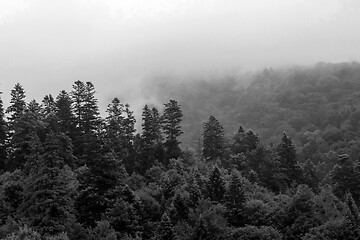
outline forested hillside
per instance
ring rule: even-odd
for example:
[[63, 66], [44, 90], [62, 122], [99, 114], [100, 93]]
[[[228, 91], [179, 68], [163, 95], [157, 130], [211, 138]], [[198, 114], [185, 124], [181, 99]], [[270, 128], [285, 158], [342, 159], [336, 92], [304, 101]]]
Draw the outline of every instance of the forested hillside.
[[275, 144], [279, 142], [284, 131], [292, 138], [302, 161], [310, 158], [317, 161], [322, 161], [325, 153], [330, 151], [341, 152], [347, 152], [356, 158], [356, 152], [360, 119], [360, 64], [356, 62], [335, 64], [320, 63], [312, 67], [295, 67], [279, 69], [267, 69], [251, 74], [235, 76], [226, 76], [218, 79], [196, 78], [190, 81], [179, 78], [169, 81], [164, 77], [156, 79], [146, 86], [147, 94], [157, 96], [162, 101], [171, 98], [177, 99], [181, 105], [184, 114], [183, 127], [185, 134], [181, 137], [185, 147], [191, 147], [196, 149], [197, 141], [202, 133], [202, 124], [208, 119], [209, 115], [214, 115], [224, 127], [226, 136], [231, 138], [240, 125], [247, 129], [251, 129], [257, 133], [264, 144]]
[[144, 94], [154, 94], [163, 104], [162, 108], [149, 105], [142, 107], [141, 132], [135, 130], [136, 120], [130, 106], [116, 98], [109, 103], [105, 117], [100, 117], [95, 86], [90, 82], [75, 81], [70, 91], [61, 90], [57, 96], [46, 95], [41, 102], [25, 100], [26, 90], [18, 83], [11, 92], [11, 101], [6, 109], [0, 100], [0, 239], [129, 239], [181, 239], [185, 240], [210, 239], [360, 239], [360, 166], [359, 162], [360, 142], [360, 103], [360, 63], [322, 64], [313, 67], [277, 69], [267, 69], [262, 72], [246, 76], [246, 85], [241, 77], [225, 77], [216, 81], [199, 80], [183, 82], [151, 81]]

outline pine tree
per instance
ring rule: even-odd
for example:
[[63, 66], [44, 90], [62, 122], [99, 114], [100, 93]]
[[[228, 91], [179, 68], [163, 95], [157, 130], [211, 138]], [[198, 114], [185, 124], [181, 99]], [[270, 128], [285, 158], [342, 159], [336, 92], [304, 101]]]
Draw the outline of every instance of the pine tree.
[[208, 121], [203, 124], [203, 131], [204, 129], [203, 136], [204, 137], [203, 144], [203, 157], [208, 160], [215, 160], [218, 158], [222, 159], [224, 152], [225, 147], [224, 134], [224, 130], [222, 126], [218, 120], [213, 116], [211, 114]]
[[137, 163], [137, 169], [139, 173], [144, 174], [147, 169], [151, 168], [151, 167], [154, 163], [155, 159], [154, 142], [155, 135], [153, 129], [153, 124], [152, 113], [148, 105], [145, 105], [143, 109], [142, 118], [142, 124], [141, 145], [140, 162]]
[[124, 107], [123, 105], [118, 98], [114, 98], [110, 104], [108, 106], [107, 111], [108, 115], [105, 120], [106, 124], [106, 129], [105, 144], [108, 145], [109, 149], [113, 150], [117, 157], [122, 158], [122, 152], [124, 148], [124, 144], [123, 141], [125, 133], [124, 126], [124, 117], [123, 115]]
[[83, 124], [85, 133], [88, 133], [96, 130], [99, 128], [100, 120], [99, 115], [98, 102], [96, 98], [95, 97], [95, 92], [94, 85], [90, 82], [86, 82], [85, 89], [84, 106], [82, 119], [83, 117]]
[[334, 186], [334, 194], [338, 196], [339, 198], [343, 197], [346, 193], [350, 192], [356, 203], [360, 203], [360, 170], [358, 166], [351, 160], [347, 154], [339, 155], [338, 163], [334, 167], [330, 173], [330, 178]]
[[246, 154], [251, 151], [255, 150], [258, 146], [260, 141], [258, 136], [251, 130], [250, 130], [246, 132], [240, 125], [238, 132], [234, 135], [233, 140], [233, 144], [232, 149], [234, 154], [242, 153]]
[[259, 138], [252, 130], [248, 130], [250, 131], [246, 132], [245, 136], [246, 148], [247, 151], [251, 151], [256, 149], [259, 144]]
[[318, 190], [319, 185], [318, 187], [320, 181], [318, 176], [317, 176], [315, 164], [314, 166], [313, 162], [309, 159], [307, 159], [305, 163], [303, 168], [304, 178], [304, 182], [315, 191]]
[[13, 134], [10, 140], [10, 149], [9, 158], [7, 162], [6, 167], [8, 170], [13, 171], [16, 169], [22, 169], [25, 167], [32, 165], [34, 161], [37, 161], [39, 155], [42, 151], [41, 140], [38, 134], [44, 132], [45, 127], [43, 122], [39, 120], [39, 116], [35, 113], [30, 111], [25, 111], [13, 124]]
[[164, 104], [165, 108], [164, 113], [162, 119], [162, 127], [166, 137], [164, 145], [165, 149], [166, 163], [172, 158], [176, 159], [180, 157], [181, 153], [180, 144], [178, 137], [183, 133], [181, 129], [181, 125], [180, 125], [183, 115], [179, 104], [174, 100], [170, 100], [169, 103]]
[[6, 147], [7, 135], [7, 123], [5, 120], [5, 118], [3, 106], [3, 102], [0, 96], [0, 173], [5, 170], [5, 165], [7, 157]]
[[226, 192], [225, 195], [224, 199], [225, 205], [228, 211], [227, 217], [229, 222], [230, 223], [234, 226], [238, 227], [242, 225], [243, 221], [243, 210], [246, 199], [245, 195], [241, 181], [236, 172], [233, 172], [231, 176], [229, 187]]
[[47, 136], [43, 147], [44, 152], [35, 164], [31, 166], [30, 173], [25, 185], [24, 195], [24, 199], [20, 208], [22, 216], [26, 219], [28, 224], [35, 229], [43, 234], [52, 235], [64, 232], [69, 232], [72, 226], [75, 222], [75, 218], [73, 206], [73, 197], [76, 189], [76, 185], [75, 175], [70, 168], [65, 165], [65, 160], [73, 158], [71, 148], [70, 139], [65, 135], [61, 133], [50, 132]]
[[114, 205], [109, 210], [106, 214], [107, 218], [110, 222], [116, 231], [123, 234], [126, 233], [131, 236], [135, 236], [142, 230], [142, 226], [139, 224], [140, 218], [138, 211], [140, 204], [133, 191], [126, 185], [121, 189], [120, 197], [118, 197]]
[[10, 115], [8, 118], [10, 126], [12, 126], [13, 125], [15, 120], [19, 118], [24, 112], [26, 110], [25, 93], [25, 92], [22, 86], [18, 83], [17, 83], [14, 88], [15, 89], [11, 90], [11, 98], [10, 103], [11, 105], [7, 108], [6, 113], [9, 113]]
[[78, 212], [80, 222], [88, 226], [95, 226], [96, 222], [101, 220], [101, 216], [113, 206], [116, 198], [116, 190], [126, 177], [126, 172], [122, 165], [120, 160], [116, 158], [112, 152], [106, 152], [106, 150], [99, 149], [95, 149], [90, 153], [92, 156], [87, 162], [87, 169], [80, 177], [80, 183], [79, 194], [76, 200], [76, 208]]
[[223, 178], [219, 168], [216, 165], [210, 174], [209, 179], [209, 180], [207, 183], [207, 194], [209, 198], [213, 201], [220, 202], [223, 200], [224, 195], [226, 191], [225, 182]]
[[129, 104], [125, 104], [124, 115], [124, 136], [123, 143], [124, 147], [123, 158], [123, 163], [128, 173], [132, 173], [134, 171], [134, 167], [136, 160], [136, 154], [134, 145], [135, 137], [135, 133], [136, 131], [135, 126], [136, 120], [134, 115], [130, 108]]
[[174, 238], [174, 233], [170, 218], [169, 217], [167, 213], [166, 212], [162, 215], [160, 224], [159, 228], [158, 233], [159, 236], [158, 239], [165, 240], [173, 240]]
[[74, 146], [74, 152], [79, 160], [79, 164], [85, 164], [88, 158], [90, 158], [89, 153], [94, 146], [93, 146], [97, 141], [97, 133], [100, 128], [100, 122], [99, 112], [97, 104], [97, 100], [94, 95], [95, 95], [94, 85], [90, 82], [84, 83], [80, 81], [76, 81], [73, 86], [72, 96], [73, 100], [73, 110], [75, 117], [75, 124], [76, 128], [74, 134], [73, 142]]
[[297, 161], [296, 152], [295, 148], [290, 138], [284, 132], [283, 137], [281, 143], [277, 146], [276, 151], [279, 163], [280, 163], [280, 170], [284, 177], [286, 177], [282, 180], [284, 181], [287, 187], [288, 187], [293, 183], [298, 183], [296, 184], [302, 183], [303, 179], [303, 174], [301, 168], [298, 163]]
[[55, 101], [51, 94], [47, 95], [43, 98], [41, 108], [41, 116], [43, 119], [43, 121], [47, 124], [49, 129], [53, 129], [53, 130], [57, 131], [59, 127], [59, 121], [57, 118], [57, 109]]
[[72, 102], [71, 98], [67, 92], [63, 90], [58, 94], [55, 104], [56, 106], [56, 115], [59, 122], [58, 124], [59, 124], [60, 131], [64, 133], [72, 139], [74, 138], [75, 128], [75, 118], [72, 112]]

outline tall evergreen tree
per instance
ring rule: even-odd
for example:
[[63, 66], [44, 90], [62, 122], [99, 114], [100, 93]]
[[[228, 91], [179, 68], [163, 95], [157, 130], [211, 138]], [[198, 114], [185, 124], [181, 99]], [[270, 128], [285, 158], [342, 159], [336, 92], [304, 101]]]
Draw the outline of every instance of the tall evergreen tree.
[[124, 146], [123, 159], [123, 163], [128, 173], [132, 173], [134, 169], [135, 161], [136, 157], [135, 146], [134, 148], [135, 134], [136, 131], [135, 126], [136, 120], [133, 111], [130, 110], [130, 108], [129, 104], [125, 104], [124, 115], [124, 120], [123, 124], [124, 128], [124, 138], [123, 142]]
[[244, 206], [246, 199], [245, 195], [241, 181], [236, 172], [233, 172], [230, 180], [229, 187], [226, 192], [225, 195], [224, 199], [225, 205], [228, 211], [227, 217], [230, 224], [237, 227], [241, 226], [243, 223], [243, 212]]
[[290, 138], [284, 132], [283, 137], [281, 143], [277, 146], [276, 151], [277, 155], [280, 165], [280, 170], [284, 178], [282, 179], [288, 188], [292, 183], [296, 183], [298, 184], [303, 182], [303, 175], [302, 170], [297, 161], [296, 152], [295, 148]]
[[57, 95], [55, 103], [56, 107], [56, 115], [59, 122], [58, 124], [59, 124], [60, 131], [64, 133], [73, 139], [75, 131], [75, 118], [72, 112], [72, 102], [71, 98], [67, 92], [63, 90]]
[[158, 231], [158, 238], [156, 239], [163, 240], [170, 240], [174, 239], [174, 233], [171, 221], [167, 213], [166, 212], [162, 215], [160, 225]]
[[107, 111], [108, 115], [105, 120], [106, 122], [106, 133], [105, 144], [107, 144], [109, 148], [113, 150], [117, 156], [121, 158], [124, 145], [123, 141], [125, 133], [124, 128], [124, 117], [123, 115], [124, 107], [123, 105], [118, 98], [114, 98], [110, 104], [108, 106]]
[[259, 144], [259, 137], [251, 130], [250, 130], [246, 132], [240, 125], [238, 132], [234, 135], [233, 140], [233, 144], [232, 149], [234, 154], [242, 153], [246, 154], [250, 151], [255, 150]]
[[339, 156], [338, 163], [334, 167], [330, 173], [330, 178], [334, 186], [334, 194], [341, 198], [347, 194], [345, 193], [350, 193], [358, 205], [360, 202], [360, 170], [359, 166], [352, 161], [347, 154], [343, 154]]
[[90, 152], [93, 156], [87, 163], [87, 168], [85, 172], [79, 176], [80, 182], [79, 194], [76, 200], [76, 208], [78, 212], [78, 217], [80, 222], [88, 226], [93, 226], [94, 228], [96, 222], [101, 220], [102, 215], [106, 213], [113, 205], [116, 199], [116, 189], [123, 181], [126, 176], [126, 172], [122, 165], [120, 160], [116, 158], [112, 152], [103, 151], [102, 149], [97, 149]]
[[95, 90], [94, 85], [90, 82], [86, 82], [85, 87], [85, 95], [84, 100], [83, 117], [82, 115], [83, 121], [83, 125], [85, 133], [86, 133], [97, 130], [101, 121], [99, 117], [100, 113], [99, 114], [98, 101], [95, 97]]
[[143, 109], [142, 116], [142, 124], [141, 145], [140, 162], [137, 163], [137, 168], [139, 173], [144, 174], [146, 170], [150, 168], [154, 163], [155, 159], [155, 151], [154, 147], [155, 141], [155, 135], [153, 127], [153, 117], [151, 109], [146, 104]]
[[77, 127], [82, 133], [88, 133], [93, 131], [98, 128], [99, 122], [99, 111], [97, 103], [97, 99], [95, 97], [95, 92], [94, 85], [90, 82], [85, 83], [79, 80], [74, 83], [73, 87], [73, 91], [71, 92], [73, 101], [73, 108], [76, 119]]
[[182, 133], [180, 122], [181, 123], [183, 115], [179, 104], [175, 100], [171, 100], [165, 104], [165, 108], [162, 119], [162, 127], [165, 134], [165, 141], [164, 145], [165, 149], [166, 163], [172, 158], [179, 158], [181, 155], [180, 142], [178, 138]]
[[40, 138], [38, 134], [44, 132], [44, 123], [39, 119], [39, 115], [35, 113], [30, 111], [26, 111], [14, 122], [13, 127], [13, 134], [10, 140], [10, 145], [9, 158], [7, 162], [6, 167], [8, 170], [12, 171], [16, 169], [23, 169], [27, 165], [32, 165], [34, 161], [37, 161], [39, 155], [42, 151], [41, 142]]
[[11, 115], [8, 118], [11, 127], [13, 125], [15, 120], [19, 118], [24, 112], [26, 109], [25, 95], [25, 91], [22, 86], [18, 83], [17, 83], [14, 88], [15, 89], [11, 90], [11, 96], [10, 105], [5, 112]]
[[44, 152], [30, 170], [30, 174], [26, 181], [24, 193], [24, 199], [21, 208], [21, 215], [26, 219], [28, 224], [35, 229], [43, 234], [52, 235], [64, 232], [70, 232], [71, 228], [75, 224], [75, 219], [73, 201], [73, 196], [76, 189], [76, 185], [75, 175], [68, 166], [67, 168], [64, 161], [73, 158], [70, 139], [62, 133], [49, 132], [43, 146]]
[[5, 120], [4, 110], [3, 106], [3, 102], [0, 96], [0, 173], [5, 170], [5, 165], [7, 157], [6, 147], [7, 133], [7, 123]]
[[75, 117], [75, 125], [76, 127], [73, 140], [74, 146], [74, 152], [79, 160], [79, 164], [83, 164], [87, 161], [86, 159], [90, 157], [89, 153], [94, 146], [93, 146], [97, 141], [97, 132], [100, 128], [100, 123], [99, 112], [97, 103], [97, 99], [95, 97], [95, 92], [94, 85], [90, 82], [85, 83], [79, 80], [74, 83], [73, 87], [73, 91], [71, 92], [73, 101], [73, 110]]
[[43, 118], [45, 123], [49, 125], [48, 128], [52, 129], [57, 128], [59, 128], [59, 121], [57, 118], [57, 107], [54, 99], [50, 93], [49, 95], [47, 95], [43, 98], [42, 103], [41, 113], [42, 117]]
[[223, 200], [224, 195], [226, 191], [225, 182], [219, 168], [216, 165], [210, 174], [209, 179], [206, 186], [207, 188], [207, 194], [209, 198], [213, 201], [220, 202]]
[[224, 135], [224, 131], [222, 126], [218, 120], [215, 117], [211, 115], [208, 121], [203, 124], [203, 131], [204, 129], [203, 136], [204, 137], [203, 144], [203, 157], [206, 159], [211, 160], [215, 160], [219, 157], [221, 159], [224, 153], [225, 145]]

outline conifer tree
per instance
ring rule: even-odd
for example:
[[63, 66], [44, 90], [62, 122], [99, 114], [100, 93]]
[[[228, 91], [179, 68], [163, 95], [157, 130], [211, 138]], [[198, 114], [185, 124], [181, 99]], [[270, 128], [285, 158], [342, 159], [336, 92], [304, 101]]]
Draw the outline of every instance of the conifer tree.
[[67, 92], [63, 90], [57, 95], [56, 99], [56, 103], [55, 101], [56, 109], [56, 118], [57, 116], [60, 131], [64, 133], [72, 139], [74, 138], [75, 128], [75, 118], [72, 112], [72, 102], [71, 98]]
[[225, 147], [224, 132], [223, 128], [219, 121], [213, 116], [211, 114], [208, 121], [203, 124], [203, 131], [204, 129], [203, 136], [204, 137], [203, 144], [203, 157], [208, 160], [215, 160], [218, 158], [222, 158], [224, 151]]
[[[50, 94], [48, 95], [47, 95], [43, 98], [42, 103], [41, 114], [44, 121], [48, 126], [49, 129], [51, 129], [59, 128], [59, 121], [57, 118], [57, 109], [55, 101], [51, 94]], [[56, 129], [57, 132], [58, 129]]]
[[316, 168], [312, 161], [309, 159], [307, 159], [305, 163], [303, 168], [304, 178], [304, 182], [315, 191], [318, 190], [319, 181], [319, 177], [318, 177], [316, 172]]
[[73, 88], [72, 94], [73, 110], [75, 117], [75, 125], [76, 127], [73, 140], [74, 148], [74, 152], [79, 160], [79, 164], [85, 164], [88, 158], [92, 157], [88, 154], [97, 142], [97, 132], [100, 128], [100, 123], [99, 112], [97, 104], [97, 100], [94, 95], [95, 95], [95, 91], [94, 86], [91, 82], [83, 82], [78, 80], [74, 83]]
[[136, 120], [134, 115], [130, 108], [129, 104], [125, 104], [124, 115], [124, 136], [123, 143], [124, 147], [123, 156], [123, 163], [128, 173], [132, 173], [134, 171], [134, 167], [136, 158], [136, 154], [134, 145], [135, 137], [135, 133], [136, 131], [135, 126]]
[[109, 148], [113, 150], [117, 156], [121, 158], [124, 145], [123, 141], [125, 133], [124, 126], [124, 117], [123, 115], [124, 107], [123, 105], [118, 98], [114, 98], [110, 104], [108, 106], [107, 111], [108, 115], [105, 120], [106, 122], [106, 135], [105, 144], [107, 144]]
[[236, 172], [233, 172], [231, 176], [229, 187], [226, 192], [225, 195], [224, 200], [226, 208], [227, 206], [228, 213], [227, 215], [229, 223], [230, 223], [234, 226], [239, 227], [243, 222], [243, 210], [246, 199], [245, 195], [241, 181]]
[[88, 226], [95, 226], [96, 222], [101, 220], [101, 216], [104, 214], [111, 208], [115, 201], [116, 197], [116, 190], [126, 177], [128, 175], [122, 165], [120, 160], [116, 158], [112, 152], [107, 152], [106, 149], [94, 149], [94, 152], [91, 152], [92, 157], [88, 159], [86, 171], [80, 176], [80, 183], [79, 194], [76, 200], [76, 208], [78, 212], [80, 222]]
[[7, 157], [6, 147], [7, 133], [7, 124], [5, 120], [4, 110], [3, 106], [3, 102], [0, 96], [0, 173], [5, 170], [5, 165]]
[[70, 139], [62, 133], [49, 132], [43, 146], [44, 152], [40, 157], [37, 162], [32, 165], [30, 169], [30, 174], [26, 181], [24, 193], [24, 199], [20, 208], [22, 216], [26, 219], [28, 224], [35, 229], [43, 234], [52, 235], [64, 232], [70, 232], [72, 226], [75, 222], [74, 208], [73, 203], [73, 198], [76, 188], [75, 174], [65, 164], [66, 159], [73, 159], [71, 147]]
[[13, 129], [13, 134], [10, 140], [11, 151], [9, 153], [9, 158], [7, 162], [6, 167], [8, 170], [13, 171], [16, 169], [23, 169], [26, 165], [30, 165], [38, 159], [38, 155], [42, 152], [41, 140], [38, 134], [44, 132], [45, 127], [43, 122], [39, 120], [39, 115], [35, 113], [30, 111], [26, 111], [15, 121], [12, 127]]
[[255, 150], [259, 144], [259, 138], [252, 130], [248, 130], [250, 131], [246, 132], [245, 136], [246, 146], [246, 150], [249, 151]]
[[42, 101], [42, 106], [43, 104], [42, 110], [44, 118], [48, 118], [49, 115], [55, 115], [57, 108], [55, 101], [52, 95], [50, 94], [44, 97]]
[[356, 203], [360, 203], [360, 174], [359, 167], [351, 160], [347, 154], [339, 155], [338, 163], [334, 167], [330, 173], [331, 180], [334, 185], [334, 194], [338, 196], [339, 198], [343, 197], [346, 193], [350, 192]]
[[279, 163], [280, 163], [280, 170], [284, 177], [283, 181], [286, 185], [288, 187], [293, 183], [298, 183], [296, 184], [302, 183], [303, 179], [303, 175], [302, 170], [297, 161], [296, 152], [295, 148], [290, 138], [284, 132], [283, 137], [281, 143], [277, 146], [276, 151]]
[[84, 106], [82, 119], [83, 117], [83, 125], [85, 133], [88, 133], [97, 130], [99, 127], [100, 121], [99, 115], [98, 102], [96, 98], [95, 97], [95, 90], [94, 85], [90, 82], [86, 82], [85, 87]]
[[180, 122], [181, 123], [183, 115], [179, 104], [175, 100], [171, 100], [165, 104], [165, 108], [162, 119], [162, 127], [165, 134], [165, 141], [164, 145], [165, 149], [166, 163], [167, 164], [169, 160], [173, 158], [175, 159], [179, 158], [181, 154], [180, 143], [178, 138], [182, 133]]
[[157, 239], [166, 240], [173, 240], [174, 238], [174, 233], [170, 218], [169, 217], [167, 213], [165, 212], [162, 216], [158, 232], [159, 238]]
[[11, 96], [10, 105], [5, 112], [11, 114], [8, 118], [10, 126], [12, 126], [13, 125], [15, 120], [19, 118], [24, 112], [26, 109], [25, 95], [25, 91], [22, 86], [18, 83], [17, 83], [14, 88], [15, 89], [11, 90]]
[[232, 149], [234, 154], [242, 153], [246, 154], [251, 151], [256, 149], [259, 144], [259, 137], [251, 130], [250, 130], [246, 132], [240, 125], [238, 132], [234, 135], [233, 140], [233, 144]]
[[142, 126], [141, 143], [141, 147], [140, 162], [137, 163], [137, 168], [139, 172], [139, 173], [144, 174], [146, 170], [150, 168], [154, 163], [155, 159], [154, 143], [154, 139], [155, 135], [153, 129], [153, 122], [151, 109], [146, 104], [143, 109], [142, 118]]
[[209, 179], [209, 180], [207, 183], [207, 194], [209, 198], [213, 201], [220, 202], [222, 201], [225, 193], [226, 192], [225, 181], [223, 178], [219, 168], [216, 165], [210, 174]]

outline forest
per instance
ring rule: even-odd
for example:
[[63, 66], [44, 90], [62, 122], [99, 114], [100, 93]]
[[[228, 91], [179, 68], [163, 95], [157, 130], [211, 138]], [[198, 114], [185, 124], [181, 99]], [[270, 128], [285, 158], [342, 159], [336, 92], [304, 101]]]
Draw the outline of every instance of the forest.
[[91, 82], [75, 81], [70, 91], [61, 90], [57, 96], [47, 95], [39, 102], [35, 100], [26, 101], [26, 91], [19, 82], [11, 91], [11, 100], [6, 109], [0, 98], [0, 239], [58, 240], [79, 239], [102, 240], [160, 239], [199, 240], [203, 239], [226, 240], [284, 239], [289, 240], [360, 239], [360, 91], [360, 64], [355, 62], [333, 64], [321, 63], [308, 67], [269, 68], [248, 75], [220, 77], [216, 79], [199, 78], [189, 81], [169, 81], [164, 76], [147, 82], [142, 94], [156, 96], [157, 100], [163, 103], [161, 107], [149, 103], [143, 107], [139, 123], [140, 129], [136, 129], [136, 118], [131, 106], [116, 97], [108, 104], [105, 117], [100, 114], [95, 86]]

